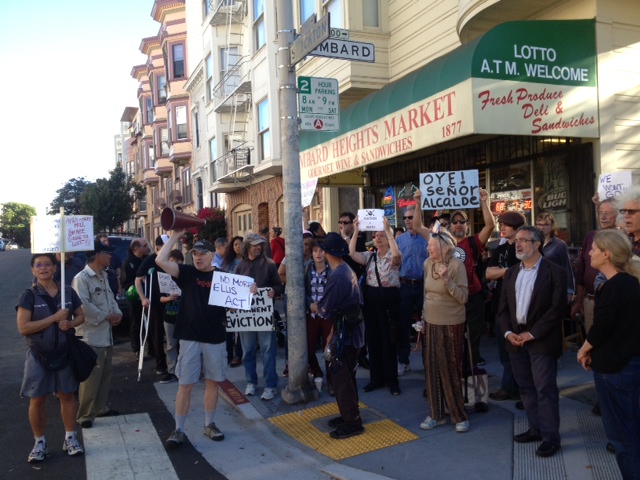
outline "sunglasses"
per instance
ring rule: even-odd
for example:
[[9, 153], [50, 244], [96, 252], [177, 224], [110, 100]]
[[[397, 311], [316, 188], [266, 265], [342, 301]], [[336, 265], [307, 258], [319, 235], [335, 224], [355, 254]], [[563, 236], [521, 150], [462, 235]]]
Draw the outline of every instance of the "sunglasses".
[[630, 214], [628, 215], [633, 215], [639, 212], [640, 212], [640, 209], [620, 209], [619, 212], [623, 215]]
[[467, 220], [455, 220], [450, 222], [453, 225], [457, 225], [461, 224], [463, 225], [467, 223]]
[[51, 263], [36, 263], [32, 266], [34, 266], [34, 268], [39, 269], [49, 268], [53, 266], [53, 264]]
[[413, 216], [403, 216], [403, 219], [406, 220], [408, 219], [411, 220], [413, 219]]
[[349, 225], [353, 223], [352, 221], [339, 221], [338, 224], [343, 225]]

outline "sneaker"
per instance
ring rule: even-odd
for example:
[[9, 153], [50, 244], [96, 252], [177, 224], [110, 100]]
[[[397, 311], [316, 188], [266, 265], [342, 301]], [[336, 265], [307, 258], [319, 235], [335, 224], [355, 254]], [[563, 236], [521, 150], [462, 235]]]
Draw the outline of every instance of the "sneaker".
[[425, 430], [429, 430], [434, 428], [437, 426], [442, 425], [446, 423], [446, 419], [442, 419], [438, 421], [434, 420], [429, 416], [420, 424], [420, 428]]
[[456, 432], [460, 433], [464, 433], [469, 431], [470, 426], [469, 421], [464, 421], [456, 424], [455, 429]]
[[247, 383], [244, 394], [246, 395], [244, 396], [251, 396], [255, 395], [255, 385], [251, 383]]
[[46, 455], [48, 454], [48, 450], [47, 446], [46, 441], [41, 440], [41, 441], [36, 442], [33, 448], [28, 457], [28, 463], [40, 462], [44, 460]]
[[168, 373], [161, 379], [159, 383], [162, 384], [166, 384], [171, 383], [177, 380], [178, 379], [176, 375], [171, 373]]
[[410, 368], [408, 364], [398, 363], [397, 374], [399, 376], [403, 376], [406, 372], [410, 371]]
[[360, 426], [344, 424], [335, 430], [330, 432], [330, 436], [335, 439], [344, 439], [364, 433], [364, 427]]
[[85, 451], [78, 441], [76, 436], [72, 436], [74, 437], [69, 437], [65, 439], [62, 447], [68, 454], [70, 456], [82, 455]]
[[265, 388], [261, 397], [262, 400], [272, 400], [275, 396], [277, 392], [277, 389], [273, 388]]
[[346, 424], [345, 423], [345, 422], [340, 415], [337, 417], [333, 418], [328, 421], [327, 424], [330, 428], [332, 428], [336, 429]]
[[215, 441], [222, 441], [224, 438], [224, 434], [217, 428], [216, 424], [212, 422], [211, 424], [207, 425], [204, 429], [204, 435]]
[[185, 435], [183, 431], [179, 429], [175, 429], [165, 442], [166, 447], [175, 448], [181, 446], [185, 439]]
[[321, 377], [316, 377], [315, 379], [314, 377], [314, 382], [315, 386], [320, 393], [322, 390], [323, 382], [323, 378]]

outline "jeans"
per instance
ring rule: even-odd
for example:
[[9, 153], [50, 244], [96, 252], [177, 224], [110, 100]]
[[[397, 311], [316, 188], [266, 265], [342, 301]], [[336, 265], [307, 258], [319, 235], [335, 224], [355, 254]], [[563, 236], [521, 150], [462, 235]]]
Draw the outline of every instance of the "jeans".
[[251, 332], [240, 332], [240, 338], [243, 348], [243, 355], [242, 359], [245, 370], [246, 381], [255, 385], [258, 383], [257, 372], [256, 350], [259, 342], [262, 357], [264, 382], [267, 388], [277, 388], [278, 382], [278, 376], [276, 372], [276, 331], [253, 331]]
[[616, 450], [616, 459], [624, 480], [640, 480], [640, 357], [636, 356], [617, 374], [601, 374], [594, 372], [594, 378], [603, 422], [608, 439]]
[[422, 314], [424, 295], [424, 284], [401, 284], [400, 289], [400, 334], [397, 345], [398, 362], [409, 366], [411, 324], [413, 323], [414, 311], [417, 312], [417, 318], [421, 320]]

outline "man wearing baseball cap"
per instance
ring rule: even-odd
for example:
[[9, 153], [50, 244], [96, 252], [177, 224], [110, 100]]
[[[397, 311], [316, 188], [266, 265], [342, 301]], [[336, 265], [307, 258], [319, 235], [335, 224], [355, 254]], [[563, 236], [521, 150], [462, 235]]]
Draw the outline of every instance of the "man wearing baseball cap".
[[488, 204], [488, 192], [480, 187], [479, 193], [484, 225], [479, 233], [469, 236], [469, 219], [467, 213], [462, 210], [457, 210], [451, 213], [449, 230], [456, 239], [457, 245], [454, 255], [464, 263], [467, 272], [469, 293], [466, 308], [466, 323], [469, 330], [472, 357], [475, 363], [481, 365], [485, 363], [479, 353], [480, 336], [485, 324], [484, 315], [484, 294], [481, 283], [476, 270], [477, 263], [495, 227], [495, 221]]
[[343, 258], [349, 256], [349, 248], [345, 240], [338, 233], [330, 232], [320, 246], [324, 250], [326, 259], [331, 267], [331, 271], [324, 289], [324, 295], [319, 303], [311, 303], [310, 311], [334, 322], [327, 344], [333, 385], [340, 415], [328, 421], [328, 426], [334, 429], [329, 435], [335, 439], [343, 439], [362, 434], [364, 430], [358, 404], [359, 400], [355, 374], [357, 366], [358, 351], [364, 344], [364, 322], [360, 321], [356, 326], [350, 328], [342, 324], [341, 313], [353, 309], [359, 309], [362, 304], [362, 298], [356, 275]]
[[[259, 343], [262, 358], [265, 387], [261, 396], [261, 400], [272, 400], [277, 393], [278, 377], [276, 370], [276, 357], [277, 340], [275, 331], [246, 331], [240, 332], [240, 338], [243, 349], [243, 362], [247, 384], [245, 390], [245, 396], [255, 395], [255, 389], [258, 380], [256, 366], [256, 351]], [[235, 269], [235, 274], [248, 276], [254, 279], [256, 291], [251, 293], [256, 293], [258, 288], [269, 288], [268, 295], [270, 299], [279, 296], [283, 293], [283, 287], [277, 269], [273, 260], [265, 255], [264, 249], [266, 241], [263, 237], [255, 233], [250, 232], [245, 235], [242, 245], [243, 258], [239, 262]]]
[[118, 415], [116, 411], [109, 408], [107, 404], [112, 372], [113, 342], [112, 327], [120, 324], [122, 315], [109, 285], [108, 276], [105, 270], [111, 263], [111, 256], [116, 248], [102, 244], [98, 241], [94, 241], [94, 250], [85, 252], [87, 264], [83, 270], [74, 277], [72, 285], [82, 301], [86, 321], [77, 328], [77, 334], [97, 353], [97, 364], [88, 379], [80, 384], [79, 391], [79, 405], [76, 419], [82, 428], [91, 428], [96, 417]]
[[214, 420], [218, 397], [218, 383], [225, 380], [227, 367], [226, 354], [226, 309], [208, 303], [215, 268], [212, 264], [215, 250], [214, 246], [207, 240], [197, 240], [191, 251], [194, 265], [177, 264], [169, 260], [169, 254], [184, 234], [184, 230], [174, 230], [157, 255], [156, 264], [172, 277], [181, 290], [180, 303], [173, 336], [180, 341], [179, 353], [175, 371], [179, 384], [176, 396], [176, 427], [165, 443], [169, 447], [180, 447], [185, 439], [185, 427], [193, 386], [199, 382], [201, 370], [204, 374], [205, 382], [204, 405], [205, 412], [204, 427], [204, 435], [215, 441], [224, 440], [224, 435], [217, 427]]
[[[517, 229], [527, 223], [524, 215], [516, 211], [510, 211], [502, 214], [498, 219], [501, 237], [507, 241], [497, 247], [495, 251], [489, 259], [488, 266], [485, 273], [487, 281], [496, 281], [491, 304], [491, 312], [497, 316], [503, 278], [508, 268], [521, 262], [516, 256], [515, 241]], [[503, 367], [503, 374], [500, 389], [489, 394], [490, 399], [498, 401], [520, 399], [519, 389], [512, 372], [509, 355], [506, 351], [504, 335], [497, 333], [499, 359]]]

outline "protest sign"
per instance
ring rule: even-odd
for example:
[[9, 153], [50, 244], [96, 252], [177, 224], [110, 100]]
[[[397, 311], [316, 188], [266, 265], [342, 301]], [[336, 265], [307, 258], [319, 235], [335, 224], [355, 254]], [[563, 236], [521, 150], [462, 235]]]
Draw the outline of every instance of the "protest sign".
[[628, 188], [632, 186], [632, 175], [630, 170], [624, 170], [620, 171], [608, 173], [603, 173], [599, 175], [598, 190], [599, 200], [602, 201], [608, 198], [616, 198], [623, 194]]
[[226, 273], [219, 271], [215, 271], [213, 276], [209, 299], [209, 304], [228, 308], [232, 308], [242, 310], [250, 310], [251, 306], [251, 294], [249, 290], [254, 281], [251, 277]]
[[175, 294], [179, 296], [182, 294], [180, 289], [169, 274], [161, 272], [157, 272], [159, 288], [161, 293], [169, 295]]
[[302, 207], [304, 208], [310, 206], [318, 183], [318, 178], [314, 178], [301, 183], [301, 193]]
[[51, 253], [62, 252], [91, 251], [94, 247], [93, 216], [64, 216], [56, 215], [54, 216], [47, 215], [43, 216], [31, 216], [31, 237], [32, 253]]
[[420, 188], [422, 195], [422, 210], [434, 210], [447, 209], [452, 210], [459, 209], [476, 208], [480, 206], [479, 185], [479, 181], [478, 170], [466, 170], [462, 171], [439, 172], [423, 173], [420, 174]]
[[360, 231], [373, 231], [375, 232], [384, 230], [384, 225], [383, 221], [384, 215], [384, 209], [362, 209], [358, 211], [358, 227]]
[[253, 331], [269, 331], [274, 330], [273, 313], [273, 299], [268, 297], [269, 288], [259, 288], [257, 294], [253, 295], [251, 301], [251, 310], [247, 311], [243, 311], [227, 312], [227, 323], [226, 328], [228, 332]]

